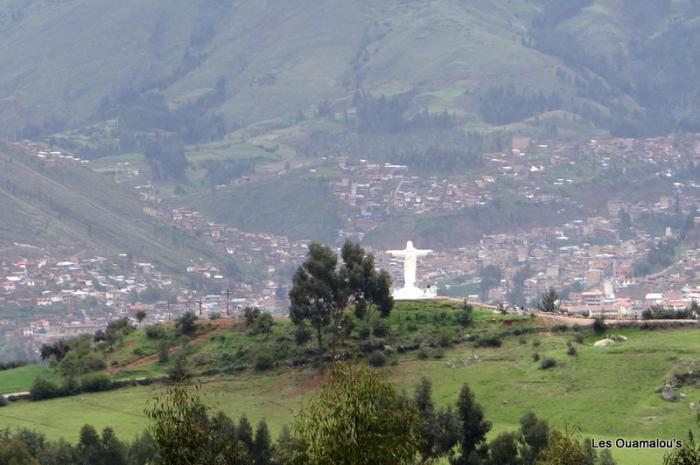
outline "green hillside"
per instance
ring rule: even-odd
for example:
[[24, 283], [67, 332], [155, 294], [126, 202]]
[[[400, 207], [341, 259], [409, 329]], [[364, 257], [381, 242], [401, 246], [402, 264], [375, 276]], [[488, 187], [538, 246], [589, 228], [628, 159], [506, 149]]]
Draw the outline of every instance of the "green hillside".
[[109, 179], [76, 162], [64, 161], [55, 166], [49, 166], [14, 146], [0, 146], [0, 197], [3, 207], [0, 211], [0, 245], [9, 246], [17, 242], [25, 243], [67, 253], [90, 251], [101, 254], [128, 253], [139, 259], [152, 261], [165, 271], [182, 275], [191, 260], [204, 260], [222, 263], [225, 259], [221, 254], [205, 244], [195, 240], [144, 214], [142, 205], [135, 196]]
[[333, 200], [331, 187], [327, 180], [316, 176], [292, 174], [255, 182], [246, 182], [232, 187], [218, 188], [212, 191], [208, 190], [182, 198], [174, 199], [171, 203], [175, 206], [185, 207], [200, 212], [215, 221], [235, 226], [247, 231], [262, 232], [285, 235], [294, 240], [309, 239], [325, 242], [333, 242], [336, 238], [340, 223], [336, 205]]
[[[695, 57], [682, 53], [700, 40], [697, 2], [662, 0], [516, 0], [416, 1], [388, 0], [380, 4], [367, 0], [319, 4], [310, 0], [293, 0], [273, 7], [265, 1], [203, 0], [144, 4], [138, 1], [78, 0], [0, 1], [0, 58], [6, 71], [0, 78], [0, 121], [3, 134], [36, 136], [90, 127], [90, 131], [107, 131], [101, 151], [124, 150], [129, 144], [119, 131], [137, 121], [148, 131], [155, 129], [147, 120], [159, 112], [168, 111], [188, 110], [187, 140], [205, 143], [242, 127], [256, 133], [294, 124], [300, 114], [305, 117], [354, 115], [358, 110], [356, 92], [391, 95], [410, 91], [409, 117], [421, 110], [450, 111], [466, 127], [503, 126], [528, 120], [525, 131], [548, 131], [559, 124], [590, 132], [587, 121], [605, 130], [628, 133], [693, 128], [699, 121], [693, 106], [699, 94], [694, 86], [700, 68]], [[553, 122], [529, 121], [530, 116], [566, 109]], [[182, 122], [179, 115], [157, 129], [171, 131]], [[659, 127], [655, 112], [666, 110], [665, 123]]]
[[[475, 309], [475, 326], [465, 330], [454, 323], [461, 304], [446, 301], [417, 303], [399, 303], [390, 318], [390, 333], [380, 341], [395, 347], [421, 339], [426, 348], [390, 355], [392, 362], [381, 372], [400, 387], [411, 392], [423, 375], [433, 380], [434, 397], [439, 405], [454, 403], [462, 383], [467, 383], [473, 388], [479, 401], [485, 406], [487, 418], [494, 422], [494, 433], [516, 428], [518, 418], [532, 410], [559, 428], [576, 427], [585, 435], [607, 438], [683, 437], [694, 424], [695, 416], [688, 404], [697, 402], [700, 392], [691, 379], [676, 390], [687, 395], [684, 400], [664, 402], [656, 388], [676, 373], [683, 372], [699, 362], [700, 344], [696, 329], [668, 330], [616, 330], [614, 334], [623, 334], [628, 339], [605, 349], [592, 346], [600, 337], [588, 330], [548, 331], [542, 322], [526, 318], [500, 315], [485, 309]], [[264, 371], [235, 368], [241, 362], [254, 361], [256, 352], [267, 351], [278, 355], [292, 337], [289, 322], [277, 319], [271, 335], [251, 334], [242, 322], [220, 321], [202, 323], [197, 334], [180, 340], [192, 370], [210, 374], [198, 378], [208, 404], [233, 416], [246, 415], [255, 423], [265, 417], [275, 435], [292, 419], [294, 410], [313, 394], [320, 381], [317, 371], [309, 367], [288, 367], [284, 364]], [[26, 427], [43, 431], [51, 438], [76, 439], [81, 424], [90, 423], [98, 427], [113, 426], [120, 437], [131, 438], [145, 427], [144, 405], [162, 389], [156, 385], [128, 388], [43, 401], [19, 401], [0, 409], [0, 422], [7, 427]], [[126, 338], [109, 357], [117, 361], [115, 374], [119, 377], [163, 373], [174, 361], [161, 365], [155, 357], [157, 340], [149, 339], [143, 330], [138, 330]], [[466, 334], [504, 333], [502, 347], [479, 347], [472, 342], [440, 343], [445, 334]], [[613, 450], [619, 464], [659, 464], [664, 451], [636, 450]], [[534, 353], [557, 361], [557, 366], [544, 371], [533, 358]], [[363, 340], [354, 333], [345, 347], [359, 347]], [[302, 357], [306, 346], [302, 346], [281, 357]], [[567, 355], [567, 343], [578, 338], [575, 355]], [[540, 332], [517, 335], [518, 329], [540, 327]], [[10, 370], [0, 377], [0, 381], [19, 378]], [[219, 374], [211, 374], [216, 367], [225, 369]]]

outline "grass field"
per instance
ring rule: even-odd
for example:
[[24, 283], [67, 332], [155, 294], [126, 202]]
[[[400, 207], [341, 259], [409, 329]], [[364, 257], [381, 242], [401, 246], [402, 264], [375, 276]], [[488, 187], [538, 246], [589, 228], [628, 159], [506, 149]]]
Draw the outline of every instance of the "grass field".
[[[688, 404], [700, 400], [700, 388], [690, 387], [681, 389], [688, 394], [685, 401], [666, 404], [654, 390], [669, 374], [698, 359], [700, 344], [697, 330], [652, 331], [626, 330], [627, 341], [605, 349], [593, 348], [594, 336], [587, 336], [576, 357], [565, 355], [569, 333], [526, 335], [524, 345], [518, 337], [507, 338], [501, 349], [475, 349], [469, 343], [447, 350], [443, 359], [418, 360], [413, 352], [402, 356], [399, 365], [385, 369], [385, 374], [401, 388], [411, 391], [423, 375], [433, 379], [434, 396], [438, 404], [454, 403], [461, 385], [466, 382], [472, 387], [494, 425], [494, 433], [514, 428], [522, 414], [532, 410], [560, 428], [579, 428], [582, 435], [612, 438], [623, 436], [629, 438], [684, 437], [694, 424], [694, 415]], [[6, 427], [28, 427], [43, 431], [51, 438], [64, 437], [74, 441], [82, 424], [91, 423], [98, 427], [113, 426], [121, 437], [130, 438], [147, 426], [143, 408], [160, 388], [151, 386], [37, 402], [20, 402], [0, 410], [0, 425]], [[265, 417], [274, 435], [293, 418], [293, 411], [313, 392], [319, 380], [312, 370], [293, 371], [285, 368], [266, 374], [252, 374], [211, 378], [203, 380], [203, 392], [210, 406], [236, 417], [245, 413], [254, 423]], [[613, 450], [621, 464], [660, 464], [663, 451]], [[557, 359], [559, 365], [543, 372], [531, 358], [534, 352]], [[541, 341], [539, 348], [532, 345], [534, 339]]]
[[54, 379], [58, 377], [54, 372], [47, 367], [34, 364], [30, 364], [22, 367], [10, 370], [0, 371], [0, 394], [13, 393], [28, 390], [34, 380], [38, 375], [49, 379]]

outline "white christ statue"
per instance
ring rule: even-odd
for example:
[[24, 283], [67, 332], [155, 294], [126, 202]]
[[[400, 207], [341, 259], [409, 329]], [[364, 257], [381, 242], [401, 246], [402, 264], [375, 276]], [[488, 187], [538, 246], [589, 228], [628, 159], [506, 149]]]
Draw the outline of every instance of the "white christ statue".
[[400, 289], [395, 290], [393, 294], [394, 298], [400, 300], [412, 300], [436, 297], [436, 288], [425, 290], [420, 289], [415, 285], [416, 279], [417, 258], [426, 256], [432, 252], [432, 250], [420, 250], [414, 248], [412, 241], [408, 241], [405, 250], [391, 250], [386, 252], [393, 256], [404, 259], [404, 287]]

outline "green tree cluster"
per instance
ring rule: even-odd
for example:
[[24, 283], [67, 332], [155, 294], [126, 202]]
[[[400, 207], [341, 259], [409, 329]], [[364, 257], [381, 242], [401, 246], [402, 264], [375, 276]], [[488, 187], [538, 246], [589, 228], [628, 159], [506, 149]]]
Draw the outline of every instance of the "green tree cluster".
[[157, 447], [157, 460], [153, 463], [160, 465], [273, 465], [274, 449], [266, 423], [262, 420], [255, 430], [244, 415], [237, 425], [227, 416], [221, 412], [211, 416], [209, 409], [202, 401], [199, 387], [180, 384], [170, 388], [145, 410], [154, 424], [148, 429]]
[[303, 264], [299, 266], [294, 275], [292, 288], [289, 294], [290, 300], [290, 317], [293, 323], [299, 327], [303, 327], [308, 323], [314, 330], [317, 343], [317, 355], [321, 366], [326, 349], [324, 341], [326, 332], [331, 334], [331, 359], [335, 358], [337, 348], [347, 333], [343, 325], [349, 304], [354, 304], [357, 313], [369, 320], [377, 313], [383, 317], [388, 316], [393, 306], [393, 300], [390, 295], [391, 278], [385, 271], [375, 271], [373, 255], [367, 253], [357, 244], [347, 241], [341, 252], [343, 263], [340, 267], [338, 257], [331, 248], [314, 242], [310, 244], [307, 257]]

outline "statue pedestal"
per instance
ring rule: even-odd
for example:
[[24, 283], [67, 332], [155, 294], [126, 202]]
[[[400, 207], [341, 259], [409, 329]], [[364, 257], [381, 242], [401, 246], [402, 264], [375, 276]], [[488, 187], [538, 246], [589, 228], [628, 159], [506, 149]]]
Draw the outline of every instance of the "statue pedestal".
[[395, 300], [411, 300], [432, 299], [437, 296], [437, 287], [432, 287], [428, 289], [424, 290], [414, 286], [412, 287], [405, 287], [395, 290], [392, 295]]

